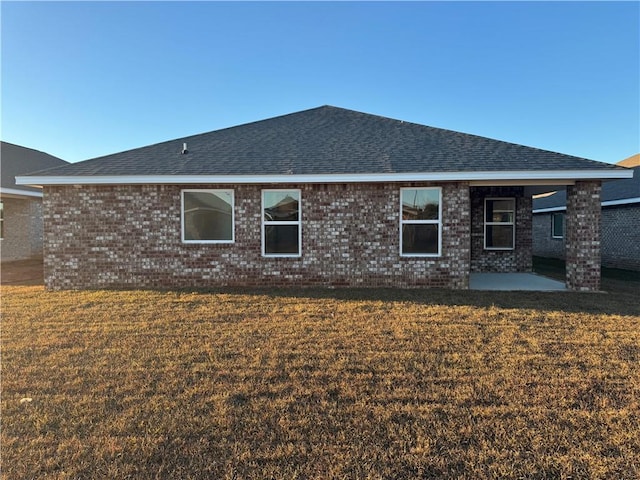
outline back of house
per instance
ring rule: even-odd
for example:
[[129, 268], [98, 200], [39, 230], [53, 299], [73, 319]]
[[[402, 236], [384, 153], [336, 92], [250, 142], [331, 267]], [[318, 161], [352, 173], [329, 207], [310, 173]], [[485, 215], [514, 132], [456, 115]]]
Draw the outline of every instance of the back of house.
[[237, 286], [336, 286], [468, 288], [470, 275], [476, 272], [529, 272], [532, 267], [532, 195], [567, 187], [567, 287], [573, 290], [599, 290], [600, 273], [600, 193], [602, 180], [631, 177], [627, 169], [587, 159], [330, 106], [325, 106], [143, 147], [20, 177], [17, 183], [42, 187], [44, 195], [45, 241], [45, 285], [51, 289], [98, 288], [165, 288]]

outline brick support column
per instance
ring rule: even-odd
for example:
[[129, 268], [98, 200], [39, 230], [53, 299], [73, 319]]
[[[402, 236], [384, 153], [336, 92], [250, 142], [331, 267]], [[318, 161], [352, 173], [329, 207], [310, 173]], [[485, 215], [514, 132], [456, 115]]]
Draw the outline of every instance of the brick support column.
[[566, 280], [568, 289], [576, 291], [598, 291], [600, 287], [601, 259], [600, 244], [601, 216], [601, 181], [579, 181], [573, 186], [567, 186], [566, 235]]

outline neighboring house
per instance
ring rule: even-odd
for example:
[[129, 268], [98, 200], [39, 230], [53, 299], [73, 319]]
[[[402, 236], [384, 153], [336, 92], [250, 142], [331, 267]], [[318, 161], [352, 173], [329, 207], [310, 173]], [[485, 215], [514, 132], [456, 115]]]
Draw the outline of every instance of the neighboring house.
[[612, 165], [495, 140], [327, 106], [122, 152], [18, 178], [18, 184], [43, 186], [45, 230], [45, 285], [50, 289], [143, 287], [148, 288], [285, 285], [432, 287], [467, 289], [472, 272], [531, 272], [532, 252], [532, 195], [567, 185], [569, 196], [567, 219], [567, 286], [574, 290], [598, 290], [600, 277], [599, 231], [601, 179], [629, 178], [630, 171]]
[[[636, 155], [617, 164], [621, 166], [632, 167], [633, 178], [613, 181], [603, 183], [601, 198], [601, 254], [602, 266], [640, 271], [640, 155]], [[533, 254], [538, 256], [565, 259], [565, 236], [566, 190], [559, 190], [554, 193], [533, 200]]]
[[42, 256], [43, 250], [42, 189], [30, 187], [25, 185], [16, 185], [14, 178], [18, 175], [68, 164], [63, 160], [39, 151], [5, 142], [0, 142], [0, 175], [1, 179], [0, 190], [0, 252], [2, 261], [25, 259], [36, 256]]

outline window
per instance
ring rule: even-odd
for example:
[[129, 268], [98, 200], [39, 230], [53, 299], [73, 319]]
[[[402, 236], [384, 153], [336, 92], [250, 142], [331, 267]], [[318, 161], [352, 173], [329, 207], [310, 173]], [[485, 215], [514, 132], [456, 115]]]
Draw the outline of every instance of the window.
[[300, 190], [262, 190], [262, 256], [301, 257], [301, 217], [300, 204], [301, 194]]
[[441, 240], [441, 190], [438, 186], [430, 188], [402, 188], [400, 192], [401, 199], [400, 252], [402, 256], [439, 256]]
[[552, 238], [563, 238], [564, 222], [564, 213], [552, 213]]
[[4, 237], [4, 214], [3, 203], [4, 202], [0, 201], [0, 239], [3, 239]]
[[234, 190], [182, 190], [182, 242], [187, 243], [234, 243]]
[[515, 241], [515, 198], [487, 198], [485, 202], [485, 249], [492, 250], [510, 250], [514, 249]]

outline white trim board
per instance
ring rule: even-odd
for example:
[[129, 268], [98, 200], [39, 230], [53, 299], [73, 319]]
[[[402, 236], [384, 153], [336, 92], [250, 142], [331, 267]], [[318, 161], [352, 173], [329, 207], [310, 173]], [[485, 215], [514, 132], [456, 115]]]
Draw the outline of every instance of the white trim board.
[[[621, 199], [617, 200], [605, 201], [601, 202], [601, 206], [603, 207], [624, 205], [640, 203], [640, 197], [632, 197], [634, 198]], [[567, 206], [558, 206], [556, 207], [552, 207], [537, 209], [535, 209], [531, 212], [535, 214], [540, 213], [545, 213], [565, 211]]]
[[40, 191], [30, 191], [19, 189], [0, 187], [0, 195], [21, 196], [42, 198], [44, 194]]
[[633, 178], [633, 170], [555, 170], [528, 171], [437, 172], [376, 174], [372, 173], [355, 174], [253, 175], [110, 175], [46, 176], [16, 176], [16, 184], [35, 186], [51, 185], [148, 184], [300, 184], [323, 183], [365, 183], [435, 181], [469, 181], [471, 185], [530, 185], [541, 184], [570, 185], [579, 180], [597, 180]]

